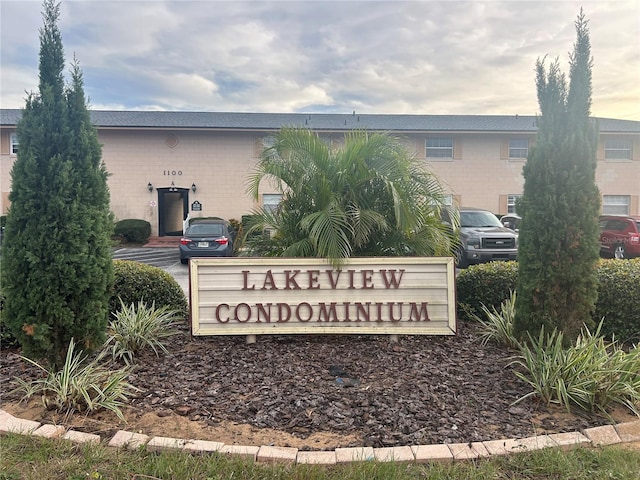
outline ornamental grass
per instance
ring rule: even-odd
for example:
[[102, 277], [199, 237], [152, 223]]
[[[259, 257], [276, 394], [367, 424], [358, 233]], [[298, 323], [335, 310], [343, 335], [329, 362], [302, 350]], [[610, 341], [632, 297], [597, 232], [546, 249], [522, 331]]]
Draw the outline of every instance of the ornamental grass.
[[41, 395], [42, 404], [45, 408], [69, 415], [76, 412], [85, 412], [89, 413], [103, 409], [114, 412], [120, 419], [125, 420], [120, 408], [124, 405], [130, 394], [137, 389], [126, 381], [131, 369], [126, 367], [113, 370], [103, 363], [105, 357], [104, 350], [91, 360], [80, 352], [75, 352], [75, 345], [73, 339], [69, 343], [64, 364], [60, 371], [51, 371], [34, 361], [25, 357], [21, 357], [42, 371], [46, 373], [46, 377], [29, 382], [16, 378], [15, 382], [19, 385], [14, 391], [23, 392], [22, 400], [27, 400], [36, 395]]
[[520, 398], [518, 402], [530, 396], [537, 396], [548, 405], [553, 404], [563, 405], [569, 412], [573, 407], [589, 412], [607, 415], [614, 406], [624, 406], [636, 415], [640, 416], [640, 350], [637, 345], [626, 351], [615, 341], [607, 342], [600, 334], [601, 323], [594, 334], [585, 327], [573, 346], [563, 349], [563, 334], [554, 329], [549, 335], [542, 330], [536, 340], [529, 336], [529, 342], [521, 344], [520, 353], [511, 363], [522, 368], [514, 373], [533, 388], [532, 392]]
[[108, 337], [104, 348], [111, 353], [113, 360], [122, 360], [128, 365], [132, 364], [135, 356], [144, 350], [151, 349], [158, 356], [160, 351], [167, 353], [166, 340], [179, 333], [177, 327], [182, 318], [180, 311], [166, 306], [156, 308], [154, 303], [149, 307], [141, 300], [137, 305], [133, 304], [127, 305], [120, 299], [121, 306], [120, 310], [113, 313], [114, 317], [107, 329]]

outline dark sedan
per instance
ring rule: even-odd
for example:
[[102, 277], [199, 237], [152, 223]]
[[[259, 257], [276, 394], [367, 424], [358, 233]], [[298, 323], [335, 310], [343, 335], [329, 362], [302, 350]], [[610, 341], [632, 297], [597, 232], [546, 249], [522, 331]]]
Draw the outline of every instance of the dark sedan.
[[196, 219], [191, 221], [180, 241], [180, 255], [181, 263], [186, 264], [190, 258], [199, 257], [228, 257], [233, 256], [233, 234], [230, 225], [227, 221], [218, 219]]

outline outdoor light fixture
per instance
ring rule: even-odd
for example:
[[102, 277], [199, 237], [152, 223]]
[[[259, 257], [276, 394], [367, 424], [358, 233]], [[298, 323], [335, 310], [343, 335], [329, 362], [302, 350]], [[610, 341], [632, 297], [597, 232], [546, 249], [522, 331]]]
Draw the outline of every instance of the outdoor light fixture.
[[175, 185], [174, 180], [173, 182], [172, 180], [171, 185], [169, 189], [169, 192], [175, 192], [179, 190], [175, 187]]
[[151, 182], [149, 182], [147, 186], [149, 192], [152, 192], [153, 190], [153, 186]]
[[195, 193], [197, 188], [195, 184], [196, 183], [192, 183], [191, 188], [191, 190]]

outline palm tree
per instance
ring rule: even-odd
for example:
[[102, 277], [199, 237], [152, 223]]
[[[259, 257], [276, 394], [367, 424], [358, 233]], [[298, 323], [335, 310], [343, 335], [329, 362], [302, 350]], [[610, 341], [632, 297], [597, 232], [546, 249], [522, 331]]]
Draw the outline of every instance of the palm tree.
[[[282, 194], [282, 201], [275, 210], [259, 209], [254, 213], [245, 238], [248, 255], [328, 258], [336, 267], [348, 257], [367, 256], [410, 256], [451, 255], [454, 242], [440, 220], [439, 210], [444, 207], [444, 196], [438, 180], [407, 149], [401, 138], [385, 133], [370, 133], [360, 130], [347, 133], [341, 142], [332, 142], [307, 129], [283, 128], [271, 139], [272, 143], [263, 150], [261, 158], [249, 179], [249, 193], [258, 201], [261, 182], [268, 181]], [[266, 229], [273, 231], [272, 235], [255, 235]]]

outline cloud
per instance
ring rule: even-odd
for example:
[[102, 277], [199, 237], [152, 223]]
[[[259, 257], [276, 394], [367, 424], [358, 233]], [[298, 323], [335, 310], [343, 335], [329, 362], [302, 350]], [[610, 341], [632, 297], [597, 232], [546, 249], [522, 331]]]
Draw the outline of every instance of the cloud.
[[[254, 111], [258, 112], [315, 111], [386, 113], [477, 114], [532, 114], [538, 111], [533, 70], [537, 57], [558, 58], [565, 72], [575, 37], [574, 21], [582, 5], [589, 20], [594, 61], [593, 80], [593, 114], [605, 117], [640, 119], [640, 4], [634, 0], [446, 1], [160, 1], [68, 1], [62, 2], [60, 26], [68, 59], [76, 52], [85, 75], [85, 85], [94, 106], [135, 109]], [[2, 105], [20, 106], [20, 92], [29, 87], [29, 72], [37, 78], [37, 61], [40, 2], [2, 1]], [[17, 26], [5, 19], [17, 18]]]

